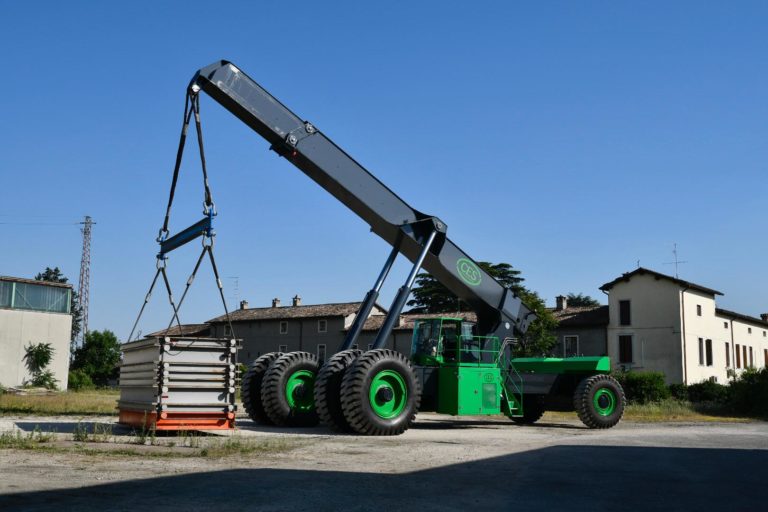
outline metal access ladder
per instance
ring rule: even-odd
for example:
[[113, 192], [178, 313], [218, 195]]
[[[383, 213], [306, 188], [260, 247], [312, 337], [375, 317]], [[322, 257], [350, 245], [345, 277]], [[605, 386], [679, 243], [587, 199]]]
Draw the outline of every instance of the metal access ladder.
[[521, 376], [512, 363], [510, 354], [512, 338], [505, 338], [500, 347], [497, 359], [497, 364], [501, 371], [502, 381], [504, 391], [503, 396], [503, 402], [506, 406], [510, 417], [523, 417], [523, 381]]

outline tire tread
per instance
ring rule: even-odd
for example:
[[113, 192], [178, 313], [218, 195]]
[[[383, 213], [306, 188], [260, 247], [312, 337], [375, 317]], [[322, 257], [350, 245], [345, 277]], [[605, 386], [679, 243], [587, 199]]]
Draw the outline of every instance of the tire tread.
[[[620, 421], [623, 416], [626, 404], [626, 397], [623, 389], [617, 381], [609, 375], [603, 374], [597, 374], [583, 379], [578, 385], [574, 393], [574, 407], [580, 420], [588, 427], [592, 429], [605, 429], [613, 427]], [[620, 409], [618, 416], [608, 421], [600, 421], [593, 410], [593, 405], [591, 401], [592, 390], [601, 383], [606, 382], [613, 384], [620, 391], [619, 402], [617, 405]]]
[[243, 405], [245, 411], [254, 422], [262, 424], [272, 424], [264, 409], [261, 397], [261, 388], [263, 384], [263, 377], [269, 366], [280, 354], [279, 352], [271, 352], [260, 356], [253, 361], [241, 381], [241, 398]]

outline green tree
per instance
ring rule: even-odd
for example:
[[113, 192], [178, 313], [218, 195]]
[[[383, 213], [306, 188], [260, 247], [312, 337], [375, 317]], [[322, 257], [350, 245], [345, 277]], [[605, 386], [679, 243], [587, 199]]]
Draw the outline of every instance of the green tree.
[[[82, 318], [83, 312], [79, 302], [79, 297], [77, 292], [72, 289], [70, 309], [72, 316], [72, 320], [70, 344], [70, 360], [73, 356], [76, 348], [76, 340], [80, 333], [81, 329]], [[40, 281], [59, 283], [68, 283], [68, 278], [64, 276], [60, 269], [57, 267], [52, 268], [46, 267], [45, 271], [37, 274], [34, 279]]]
[[[504, 286], [509, 288], [522, 299], [525, 304], [534, 311], [538, 318], [529, 327], [524, 338], [515, 350], [517, 356], [535, 356], [547, 354], [556, 343], [554, 330], [557, 326], [557, 322], [537, 293], [528, 289], [523, 286], [524, 278], [520, 277], [520, 272], [507, 263], [477, 262], [481, 268]], [[440, 313], [472, 310], [470, 306], [460, 300], [443, 285], [430, 275], [422, 272], [417, 277], [413, 291], [413, 298], [406, 305], [412, 306], [411, 313]]]
[[546, 306], [545, 301], [534, 291], [524, 289], [519, 295], [522, 300], [536, 315], [537, 319], [531, 323], [523, 339], [521, 344], [516, 347], [515, 352], [515, 357], [533, 357], [544, 356], [549, 354], [557, 342], [557, 338], [554, 333], [558, 325], [558, 322], [550, 311]]
[[600, 302], [588, 295], [569, 293], [567, 296], [567, 303], [569, 307], [595, 307], [600, 306]]
[[94, 331], [86, 332], [86, 337], [83, 345], [75, 350], [73, 361], [71, 365], [71, 370], [81, 370], [92, 379], [93, 383], [97, 385], [107, 385], [110, 378], [117, 378], [117, 365], [120, 360], [120, 344], [114, 333], [108, 330], [100, 331]]
[[[434, 277], [427, 273], [420, 273], [416, 279], [412, 294], [413, 298], [406, 303], [411, 306], [410, 313], [431, 313], [467, 310], [471, 309], [468, 305], [459, 299]], [[478, 266], [504, 286], [510, 288], [518, 295], [526, 289], [521, 285], [524, 280], [520, 275], [520, 271], [515, 269], [509, 263], [501, 263], [495, 264], [488, 262], [478, 262]]]
[[55, 350], [50, 343], [42, 343], [32, 344], [25, 347], [25, 354], [24, 359], [27, 367], [32, 376], [31, 385], [36, 386], [42, 386], [51, 389], [55, 389], [57, 381], [50, 370], [46, 369], [53, 357]]

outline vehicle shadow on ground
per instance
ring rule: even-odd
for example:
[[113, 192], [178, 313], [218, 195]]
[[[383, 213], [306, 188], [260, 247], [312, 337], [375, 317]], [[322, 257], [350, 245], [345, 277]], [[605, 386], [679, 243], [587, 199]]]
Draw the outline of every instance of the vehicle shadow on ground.
[[306, 436], [306, 435], [325, 436], [343, 436], [349, 434], [339, 433], [334, 431], [327, 427], [320, 425], [313, 427], [284, 427], [269, 425], [265, 425], [259, 424], [251, 420], [247, 420], [238, 418], [236, 424], [237, 429], [243, 431], [255, 432], [273, 434]]
[[642, 447], [554, 446], [541, 449], [402, 474], [381, 474], [370, 472], [319, 471], [312, 469], [238, 469], [187, 474], [117, 482], [58, 491], [25, 492], [0, 496], [0, 508], [3, 512], [62, 510], [93, 511], [127, 511], [290, 510], [462, 510], [477, 508], [537, 510], [759, 510], [764, 509], [764, 483], [768, 475], [765, 450], [742, 450]]
[[[36, 432], [60, 434], [74, 434], [75, 432], [91, 434], [107, 434], [118, 437], [124, 436], [128, 437], [137, 435], [139, 429], [114, 422], [94, 421], [46, 421], [42, 422], [27, 421], [13, 423], [22, 431], [28, 433]], [[495, 429], [500, 428], [528, 428], [535, 427], [578, 430], [588, 429], [581, 425], [540, 422], [532, 425], [517, 425], [511, 422], [507, 423], [489, 420], [434, 420], [418, 421], [412, 424], [411, 429], [420, 430], [445, 430], [443, 431], [483, 428]], [[322, 425], [314, 427], [298, 428], [291, 428], [265, 425], [261, 425], [249, 420], [238, 419], [236, 431], [195, 431], [199, 435], [236, 435], [238, 431], [263, 433], [268, 434], [280, 434], [286, 436], [339, 436], [343, 437], [358, 434], [350, 433], [340, 433]], [[155, 435], [161, 437], [173, 437], [179, 433], [175, 431], [156, 431]]]
[[36, 422], [31, 421], [21, 422], [14, 422], [15, 426], [24, 432], [30, 433], [34, 432], [68, 434], [72, 434], [76, 431], [90, 434], [99, 433], [108, 433], [115, 436], [129, 436], [135, 434], [136, 429], [132, 427], [128, 427], [114, 422], [94, 421], [86, 421], [70, 421]]
[[541, 427], [571, 430], [589, 430], [587, 426], [575, 424], [544, 422], [537, 422], [533, 424], [517, 424], [510, 420], [507, 424], [498, 421], [468, 420], [430, 420], [428, 421], [417, 421], [410, 427], [411, 429], [434, 430], [469, 429], [488, 427], [487, 428], [505, 429], [508, 428], [530, 428]]

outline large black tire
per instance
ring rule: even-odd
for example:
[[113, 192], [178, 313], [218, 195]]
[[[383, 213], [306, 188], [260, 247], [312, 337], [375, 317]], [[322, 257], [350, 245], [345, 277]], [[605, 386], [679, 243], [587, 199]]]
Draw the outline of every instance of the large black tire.
[[625, 394], [620, 384], [612, 376], [600, 374], [588, 377], [582, 380], [577, 387], [574, 394], [574, 407], [580, 419], [587, 427], [595, 429], [605, 429], [613, 427], [621, 420], [626, 404]]
[[241, 397], [245, 411], [253, 421], [262, 424], [273, 424], [265, 412], [261, 397], [261, 389], [264, 375], [270, 364], [281, 354], [277, 352], [271, 352], [261, 356], [252, 362], [242, 379], [241, 384]]
[[516, 423], [526, 425], [532, 424], [538, 421], [543, 415], [545, 411], [544, 399], [544, 395], [523, 395], [523, 415], [516, 417], [509, 417]]
[[[314, 404], [314, 383], [318, 370], [319, 365], [316, 356], [307, 352], [292, 352], [283, 354], [272, 362], [265, 374], [261, 390], [261, 399], [263, 403], [265, 413], [275, 425], [289, 427], [306, 427], [318, 425], [318, 418]], [[301, 383], [300, 387], [289, 389], [289, 385]]]
[[343, 376], [354, 360], [363, 353], [359, 350], [350, 349], [336, 353], [320, 368], [315, 382], [314, 395], [316, 409], [320, 422], [335, 431], [345, 433], [353, 431], [343, 413], [341, 402], [341, 387]]
[[[344, 416], [351, 428], [357, 433], [365, 435], [399, 435], [410, 427], [419, 409], [421, 398], [421, 386], [408, 359], [398, 352], [387, 349], [376, 349], [367, 352], [358, 357], [344, 374], [341, 386], [341, 403]], [[370, 397], [373, 385], [374, 398]]]

